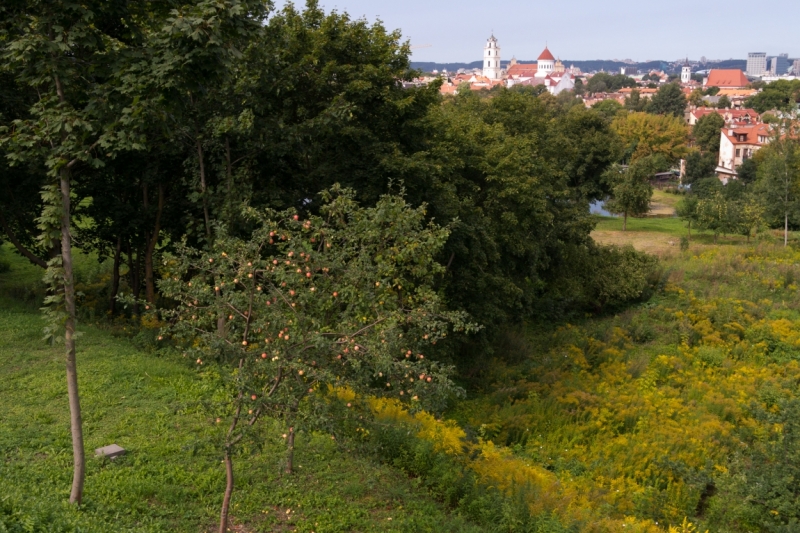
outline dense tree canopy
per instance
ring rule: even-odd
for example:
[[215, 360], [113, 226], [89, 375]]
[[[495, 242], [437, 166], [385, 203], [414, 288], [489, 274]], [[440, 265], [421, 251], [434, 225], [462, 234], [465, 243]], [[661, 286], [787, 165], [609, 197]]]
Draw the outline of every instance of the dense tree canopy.
[[719, 151], [721, 136], [721, 129], [725, 126], [725, 122], [721, 115], [715, 112], [713, 112], [701, 117], [694, 126], [692, 130], [692, 135], [694, 138], [695, 144], [701, 151], [706, 152], [718, 153]]

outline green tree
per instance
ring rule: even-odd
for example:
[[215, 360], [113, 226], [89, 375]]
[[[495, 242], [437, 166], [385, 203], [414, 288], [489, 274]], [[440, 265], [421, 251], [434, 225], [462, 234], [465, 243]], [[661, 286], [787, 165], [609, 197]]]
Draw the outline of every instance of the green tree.
[[[291, 473], [295, 434], [301, 421], [314, 428], [330, 417], [339, 392], [388, 397], [429, 409], [440, 409], [447, 397], [458, 391], [450, 379], [449, 370], [426, 357], [433, 344], [444, 339], [450, 330], [472, 330], [463, 313], [447, 311], [432, 284], [445, 270], [434, 259], [448, 237], [449, 229], [425, 223], [425, 206], [413, 209], [399, 196], [383, 196], [372, 209], [357, 206], [350, 191], [335, 188], [324, 193], [321, 215], [300, 219], [296, 212], [248, 209], [245, 213], [254, 230], [245, 240], [230, 235], [219, 225], [210, 251], [179, 246], [175, 255], [167, 258], [168, 275], [159, 286], [178, 306], [160, 311], [171, 325], [164, 330], [198, 366], [209, 365], [226, 378], [217, 416], [227, 418], [223, 440], [226, 485], [218, 532], [227, 532], [229, 506], [234, 487], [233, 462], [236, 447], [263, 414], [283, 420], [287, 428], [287, 473]], [[227, 317], [222, 328], [217, 324], [219, 315]]]
[[709, 197], [699, 199], [697, 203], [697, 224], [700, 228], [712, 231], [714, 234], [714, 243], [716, 244], [719, 233], [725, 234], [736, 232], [736, 226], [735, 211], [732, 207], [731, 203], [725, 196], [722, 191], [717, 190], [714, 194]]
[[691, 229], [693, 222], [695, 225], [698, 221], [698, 205], [699, 199], [694, 194], [688, 194], [681, 199], [676, 206], [676, 213], [678, 217], [687, 223], [687, 235], [690, 240], [691, 237]]
[[635, 112], [640, 112], [644, 111], [648, 103], [646, 99], [642, 98], [639, 91], [637, 89], [633, 89], [630, 96], [625, 98], [625, 102], [624, 106], [628, 111]]
[[754, 109], [760, 113], [775, 109], [782, 111], [792, 112], [797, 109], [797, 103], [800, 102], [800, 80], [778, 80], [764, 86], [761, 91], [746, 100], [745, 105], [750, 108]]
[[800, 146], [795, 137], [787, 136], [783, 138], [774, 138], [767, 147], [762, 149], [761, 161], [757, 170], [758, 180], [756, 186], [763, 199], [766, 210], [765, 215], [769, 221], [775, 224], [781, 221], [784, 229], [784, 247], [788, 244], [789, 223], [797, 220], [800, 213]]
[[687, 153], [688, 130], [682, 120], [671, 116], [661, 116], [644, 113], [632, 113], [625, 115], [618, 115], [613, 122], [611, 127], [621, 138], [626, 148], [626, 157], [634, 160], [658, 154], [664, 157], [671, 162], [676, 161]]
[[702, 89], [698, 88], [698, 89], [693, 90], [687, 100], [689, 104], [696, 107], [700, 107], [704, 106], [703, 96], [704, 96]]
[[623, 105], [617, 101], [612, 99], [607, 99], [593, 105], [592, 108], [594, 110], [604, 117], [609, 123], [615, 118], [618, 113], [624, 109]]
[[716, 104], [717, 109], [729, 109], [732, 107], [732, 103], [730, 99], [729, 99], [727, 95], [722, 95], [719, 99]]
[[645, 109], [649, 113], [660, 115], [666, 115], [678, 118], [683, 120], [687, 105], [687, 100], [680, 86], [675, 83], [667, 83], [661, 87], [655, 95], [649, 101]]
[[633, 78], [620, 74], [613, 75], [603, 72], [599, 72], [591, 77], [588, 81], [586, 87], [587, 92], [591, 93], [608, 92], [614, 92], [627, 87], [636, 87], [636, 82]]
[[692, 130], [692, 135], [694, 138], [695, 144], [702, 152], [718, 154], [720, 145], [721, 135], [721, 131], [725, 124], [723, 117], [719, 113], [713, 112], [701, 117], [694, 126]]
[[738, 180], [746, 184], [749, 184], [755, 182], [757, 178], [757, 169], [762, 156], [758, 156], [756, 152], [756, 156], [746, 159], [742, 163], [737, 169]]
[[[123, 42], [103, 31], [103, 15], [113, 15], [102, 3], [39, 2], [14, 5], [18, 10], [4, 13], [12, 23], [2, 45], [2, 56], [20, 87], [26, 86], [39, 93], [39, 97], [22, 117], [16, 119], [5, 129], [2, 141], [11, 165], [32, 165], [46, 169], [47, 178], [42, 193], [44, 200], [43, 213], [39, 219], [43, 249], [59, 249], [60, 253], [49, 261], [45, 279], [53, 289], [45, 301], [50, 319], [49, 332], [55, 339], [63, 326], [73, 457], [73, 479], [69, 502], [81, 504], [85, 469], [82, 421], [76, 359], [76, 300], [73, 270], [71, 209], [73, 177], [86, 169], [102, 165], [98, 152], [109, 150], [114, 143], [113, 124], [121, 118], [108, 111], [109, 88], [103, 84], [111, 76]], [[116, 16], [126, 21], [128, 13], [116, 12]]]
[[714, 171], [717, 165], [717, 161], [718, 155], [714, 153], [703, 153], [696, 151], [692, 151], [686, 157], [686, 173], [684, 179], [684, 183], [691, 184], [708, 177], [714, 176]]
[[650, 200], [653, 193], [653, 189], [649, 181], [656, 169], [653, 158], [647, 158], [638, 160], [625, 169], [619, 166], [613, 166], [607, 171], [606, 178], [612, 184], [612, 196], [606, 203], [606, 208], [609, 212], [623, 215], [623, 231], [627, 231], [627, 220], [628, 216], [638, 217], [647, 214], [650, 208]]

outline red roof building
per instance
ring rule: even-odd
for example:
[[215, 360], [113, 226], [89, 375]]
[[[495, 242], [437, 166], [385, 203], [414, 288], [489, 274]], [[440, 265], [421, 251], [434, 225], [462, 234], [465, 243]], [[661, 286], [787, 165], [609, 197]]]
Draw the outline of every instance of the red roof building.
[[538, 56], [538, 60], [542, 60], [555, 61], [555, 57], [552, 54], [547, 47], [546, 47], [539, 57]]
[[739, 69], [712, 69], [709, 73], [705, 86], [709, 87], [730, 88], [742, 88], [747, 87], [750, 83], [745, 74]]

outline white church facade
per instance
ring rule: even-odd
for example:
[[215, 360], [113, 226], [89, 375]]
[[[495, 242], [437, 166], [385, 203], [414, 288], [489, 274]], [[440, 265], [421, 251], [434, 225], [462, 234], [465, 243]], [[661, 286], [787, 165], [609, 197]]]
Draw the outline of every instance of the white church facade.
[[501, 50], [496, 39], [493, 34], [487, 41], [484, 48], [483, 67], [483, 76], [491, 80], [500, 80], [503, 78], [504, 72], [501, 66]]

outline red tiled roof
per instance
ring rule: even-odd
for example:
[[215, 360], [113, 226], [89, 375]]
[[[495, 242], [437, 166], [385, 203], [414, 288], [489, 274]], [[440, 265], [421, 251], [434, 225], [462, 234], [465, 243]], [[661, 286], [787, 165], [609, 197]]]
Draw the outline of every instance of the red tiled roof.
[[727, 87], [731, 88], [746, 87], [749, 83], [749, 81], [743, 72], [739, 69], [712, 69], [709, 74], [706, 85], [709, 87]]
[[507, 74], [509, 77], [513, 77], [517, 76], [522, 77], [529, 77], [534, 75], [538, 70], [538, 64], [525, 64], [519, 63], [512, 66], [507, 69]]
[[734, 128], [729, 128], [727, 127], [722, 129], [723, 134], [729, 139], [731, 143], [735, 145], [739, 144], [756, 145], [764, 144], [759, 141], [759, 136], [769, 137], [770, 133], [769, 125], [765, 124], [755, 124], [757, 125], [752, 125]]
[[547, 47], [546, 47], [539, 57], [538, 56], [538, 60], [555, 60], [555, 58], [552, 54]]

